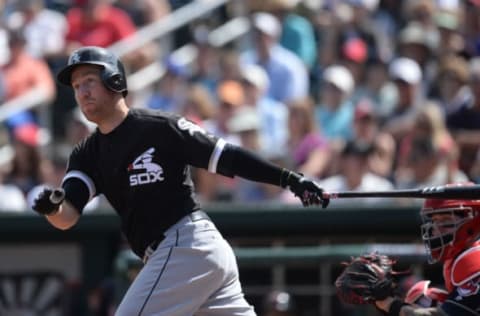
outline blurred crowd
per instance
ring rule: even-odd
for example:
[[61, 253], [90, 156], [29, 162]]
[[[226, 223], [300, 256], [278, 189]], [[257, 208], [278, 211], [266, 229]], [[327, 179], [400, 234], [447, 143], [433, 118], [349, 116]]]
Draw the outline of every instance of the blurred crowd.
[[[160, 79], [141, 92], [133, 91], [128, 96], [130, 105], [173, 112], [186, 117], [225, 140], [242, 146], [276, 163], [314, 178], [328, 191], [405, 189], [441, 185], [451, 182], [480, 181], [480, 0], [289, 0], [239, 1], [233, 0], [209, 16], [198, 19], [161, 40], [150, 42], [121, 57], [131, 75], [156, 61], [162, 64], [164, 72]], [[190, 1], [142, 0], [73, 0], [67, 1], [3, 0], [0, 17], [0, 102], [6, 103], [37, 87], [44, 92], [46, 106], [12, 115], [2, 123], [0, 158], [0, 210], [25, 211], [33, 191], [44, 185], [58, 185], [62, 177], [69, 149], [95, 129], [77, 110], [70, 90], [56, 84], [54, 76], [72, 50], [83, 45], [109, 46], [130, 36], [143, 27], [167, 16]], [[198, 195], [204, 202], [279, 203], [298, 203], [289, 193], [277, 187], [236, 179], [207, 175], [205, 170], [193, 170]], [[247, 33], [222, 46], [214, 45], [209, 32], [238, 15], [239, 3], [251, 26]], [[196, 48], [195, 58], [189, 63], [182, 62], [173, 51], [187, 43]], [[108, 202], [93, 200], [90, 210], [108, 207]]]

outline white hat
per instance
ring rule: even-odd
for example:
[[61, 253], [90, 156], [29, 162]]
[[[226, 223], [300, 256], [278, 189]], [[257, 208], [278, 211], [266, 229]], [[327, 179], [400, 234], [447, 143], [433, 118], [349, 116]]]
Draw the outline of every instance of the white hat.
[[391, 62], [389, 67], [389, 71], [390, 77], [394, 80], [401, 80], [407, 83], [412, 85], [417, 84], [421, 81], [422, 77], [422, 72], [417, 62], [412, 59], [404, 57], [399, 57]]
[[469, 64], [470, 72], [470, 76], [480, 76], [480, 57], [476, 56], [478, 57], [471, 58]]
[[338, 88], [346, 94], [352, 93], [354, 88], [354, 80], [352, 75], [350, 71], [346, 67], [339, 65], [333, 65], [326, 68], [323, 74], [323, 80], [332, 84]]
[[280, 23], [276, 17], [271, 14], [264, 12], [259, 12], [254, 14], [253, 15], [253, 26], [259, 30], [263, 33], [275, 38], [279, 37], [281, 31], [281, 27]]
[[227, 127], [230, 133], [238, 133], [248, 131], [258, 130], [260, 126], [260, 120], [257, 111], [252, 107], [247, 105], [238, 109], [234, 114], [232, 118], [227, 122]]
[[270, 82], [267, 74], [265, 70], [261, 66], [254, 64], [250, 64], [242, 66], [241, 71], [241, 78], [253, 85], [257, 88], [262, 91], [266, 91], [268, 89]]

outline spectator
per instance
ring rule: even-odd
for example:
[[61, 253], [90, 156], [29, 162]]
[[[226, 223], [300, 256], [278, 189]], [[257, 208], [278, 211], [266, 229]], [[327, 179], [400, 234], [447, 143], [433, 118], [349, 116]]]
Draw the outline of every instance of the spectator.
[[316, 59], [316, 41], [312, 23], [305, 17], [295, 12], [295, 9], [298, 1], [286, 0], [271, 0], [267, 2], [267, 10], [269, 11], [278, 18], [282, 25], [281, 35], [279, 43], [284, 47], [291, 51], [300, 58], [308, 69], [311, 69]]
[[187, 89], [187, 95], [184, 103], [181, 107], [181, 114], [190, 120], [201, 126], [203, 126], [215, 118], [216, 113], [216, 109], [213, 97], [211, 95], [207, 89], [202, 85], [198, 83], [190, 83]]
[[[319, 181], [319, 185], [328, 192], [349, 191], [357, 191], [388, 190], [393, 189], [393, 185], [388, 179], [376, 175], [369, 171], [368, 165], [368, 161], [373, 148], [370, 144], [353, 141], [348, 141], [343, 148], [340, 155], [339, 164], [339, 173], [331, 176]], [[355, 199], [355, 203], [363, 203], [370, 204], [379, 202], [378, 198]], [[352, 201], [345, 201], [337, 200], [338, 204], [345, 203], [352, 203]]]
[[[261, 124], [261, 120], [255, 108], [248, 106], [244, 106], [237, 110], [227, 124], [230, 132], [239, 136], [241, 146], [254, 152], [268, 159], [276, 157], [270, 157], [268, 152], [261, 146], [260, 130]], [[255, 203], [268, 201], [276, 198], [283, 190], [282, 188], [266, 184], [262, 184], [239, 178], [235, 182], [235, 189], [233, 192], [233, 201], [244, 203]]]
[[437, 3], [441, 1], [431, 0], [408, 0], [403, 2], [403, 13], [402, 11], [403, 18], [407, 23], [412, 22], [419, 23], [423, 29], [427, 30], [431, 30], [435, 26], [434, 18], [434, 14], [437, 9]]
[[32, 124], [25, 124], [18, 127], [14, 130], [12, 143], [14, 151], [14, 155], [12, 160], [11, 167], [5, 177], [5, 183], [12, 184], [18, 187], [23, 193], [26, 198], [28, 192], [41, 182], [41, 166], [44, 159], [45, 159], [40, 151], [41, 135], [39, 128]]
[[373, 59], [367, 63], [365, 71], [364, 89], [362, 97], [366, 97], [372, 101], [379, 119], [381, 120], [387, 117], [393, 110], [396, 100], [396, 88], [393, 82], [389, 79], [388, 64], [387, 64], [379, 59]]
[[315, 113], [315, 119], [323, 135], [332, 141], [341, 143], [346, 140], [352, 138], [352, 131], [351, 126], [353, 121], [354, 107], [350, 99], [352, 93], [355, 87], [355, 83], [350, 71], [343, 66], [339, 65], [333, 65], [326, 68], [323, 74], [323, 81], [321, 89], [319, 92], [320, 96], [320, 104], [316, 106]]
[[[4, 93], [2, 101], [10, 101], [36, 89], [42, 94], [37, 101], [42, 104], [49, 104], [53, 99], [56, 91], [54, 82], [47, 64], [44, 60], [31, 57], [27, 52], [25, 48], [24, 31], [20, 30], [11, 30], [9, 34], [9, 39], [10, 57], [7, 63], [0, 67], [0, 72], [2, 77]], [[41, 114], [34, 110], [28, 111], [21, 111], [9, 117], [5, 122], [6, 126], [12, 131], [19, 127], [25, 125], [26, 129], [45, 122], [39, 121], [46, 116], [39, 115]]]
[[180, 106], [184, 103], [184, 99], [186, 92], [186, 88], [188, 76], [186, 70], [173, 56], [169, 56], [165, 61], [164, 65], [165, 69], [165, 73], [158, 83], [155, 90], [148, 100], [147, 105], [148, 108], [166, 111], [170, 111], [176, 113], [180, 113]]
[[[352, 39], [358, 39], [365, 43], [367, 47], [367, 58], [368, 60], [381, 58], [379, 59], [387, 58], [392, 55], [393, 48], [387, 40], [387, 30], [381, 28], [376, 19], [372, 18], [374, 12], [378, 6], [378, 1], [348, 0], [344, 2], [344, 7], [337, 7], [338, 15], [343, 16], [343, 20], [339, 27], [339, 33], [336, 43], [337, 49], [340, 53], [342, 45]], [[349, 12], [351, 14], [344, 14], [345, 11]]]
[[15, 2], [18, 10], [9, 16], [9, 23], [12, 24], [19, 20], [20, 25], [23, 27], [24, 34], [26, 41], [26, 51], [33, 57], [46, 59], [50, 64], [55, 63], [55, 59], [61, 55], [65, 48], [65, 38], [67, 30], [67, 24], [66, 17], [62, 14], [56, 11], [46, 8], [43, 1], [33, 0], [19, 0]]
[[288, 105], [289, 111], [289, 118], [288, 122], [289, 132], [289, 148], [290, 158], [293, 167], [305, 174], [314, 177], [321, 178], [327, 175], [329, 171], [329, 166], [331, 159], [331, 149], [328, 141], [320, 132], [313, 115], [313, 102], [309, 98], [293, 101]]
[[[171, 7], [168, 1], [148, 0], [117, 0], [112, 2], [115, 7], [120, 9], [127, 14], [137, 29], [155, 22], [167, 16], [171, 13]], [[131, 69], [137, 70], [155, 61], [159, 55], [165, 55], [171, 51], [171, 36], [166, 35], [161, 38], [146, 44], [139, 50], [134, 53], [127, 61]]]
[[74, 0], [74, 6], [66, 14], [68, 26], [68, 32], [66, 36], [67, 44], [67, 55], [74, 50], [82, 46], [96, 46], [107, 47], [112, 44], [131, 35], [137, 30], [131, 18], [122, 10], [114, 7], [106, 0]]
[[224, 81], [231, 80], [239, 80], [240, 76], [240, 56], [238, 52], [234, 50], [229, 49], [225, 49], [220, 52], [219, 60], [218, 79], [217, 85]]
[[354, 134], [353, 139], [361, 143], [370, 144], [372, 147], [372, 152], [368, 161], [369, 169], [371, 172], [377, 175], [388, 179], [392, 178], [394, 165], [395, 161], [396, 147], [395, 141], [392, 135], [384, 131], [380, 127], [380, 122], [379, 117], [375, 110], [375, 108], [370, 100], [366, 99], [361, 99], [355, 106], [355, 111], [353, 125], [353, 130]]
[[462, 55], [465, 51], [465, 40], [461, 33], [462, 27], [461, 19], [460, 17], [462, 13], [459, 8], [448, 10], [440, 10], [435, 13], [435, 23], [438, 29], [440, 41], [437, 51], [437, 58], [440, 58], [452, 55]]
[[422, 71], [416, 62], [410, 58], [400, 57], [391, 62], [389, 66], [389, 74], [390, 78], [395, 84], [397, 92], [397, 98], [392, 113], [388, 114], [385, 120], [383, 127], [386, 131], [392, 134], [397, 142], [412, 128], [413, 119], [418, 107], [424, 98], [424, 95], [421, 89], [422, 79]]
[[285, 156], [287, 153], [288, 129], [288, 109], [286, 105], [271, 98], [266, 95], [270, 82], [266, 73], [261, 66], [251, 64], [242, 67], [241, 74], [241, 81], [244, 88], [246, 105], [254, 108], [260, 120], [259, 125], [260, 149], [269, 156]]
[[133, 23], [138, 27], [144, 26], [154, 22], [166, 16], [171, 13], [170, 5], [168, 1], [144, 0], [134, 0], [117, 0], [113, 3], [115, 7], [119, 8], [128, 14]]
[[[455, 177], [459, 173], [458, 168], [458, 148], [451, 135], [447, 129], [444, 122], [442, 111], [436, 103], [429, 102], [422, 105], [414, 117], [412, 128], [400, 142], [399, 149], [398, 160], [396, 170], [396, 178], [398, 182], [403, 182], [402, 178], [406, 176], [408, 178], [412, 170], [412, 155], [411, 151], [414, 150], [414, 143], [419, 139], [430, 139], [436, 156], [435, 159], [439, 161], [439, 165], [444, 166], [446, 174], [446, 183], [453, 182]], [[429, 153], [426, 149], [430, 149], [425, 146], [425, 152]]]
[[[219, 64], [218, 59], [225, 56], [219, 53], [218, 49], [210, 44], [209, 35], [209, 28], [205, 25], [199, 25], [193, 29], [194, 44], [197, 50], [197, 55], [193, 63], [192, 68], [193, 68], [191, 80], [201, 84], [207, 88], [214, 95], [219, 78], [219, 74], [221, 66]], [[229, 78], [232, 79], [238, 79], [238, 67], [238, 55], [231, 55], [232, 60], [230, 61], [233, 65], [231, 66], [236, 70], [231, 70], [235, 74]], [[221, 63], [226, 62], [224, 58]]]
[[366, 44], [362, 39], [358, 38], [350, 38], [342, 44], [340, 54], [341, 60], [341, 64], [345, 66], [350, 72], [356, 85], [355, 91], [352, 94], [352, 99], [359, 99], [366, 94], [365, 80], [366, 70], [366, 65], [368, 54], [368, 48]]
[[472, 100], [451, 113], [447, 114], [447, 126], [452, 133], [455, 140], [459, 147], [460, 153], [460, 159], [459, 166], [461, 170], [467, 174], [470, 174], [472, 166], [476, 159], [478, 151], [480, 147], [480, 58], [476, 57], [471, 60], [469, 66], [469, 86], [472, 92]]
[[[307, 70], [302, 61], [294, 54], [281, 46], [278, 42], [281, 32], [281, 26], [279, 21], [271, 14], [263, 12], [253, 13], [254, 45], [254, 50], [247, 51], [242, 55], [242, 64], [257, 64], [263, 67], [267, 73], [271, 84], [267, 93], [267, 95], [280, 102], [286, 103], [294, 99], [306, 97], [309, 91], [309, 78]], [[282, 81], [277, 79], [282, 77]]]
[[23, 30], [11, 30], [9, 34], [9, 38], [10, 58], [6, 64], [1, 67], [1, 71], [3, 75], [5, 93], [4, 98], [5, 101], [18, 97], [32, 89], [39, 88], [44, 91], [47, 103], [53, 99], [55, 94], [55, 84], [47, 64], [44, 60], [34, 58], [30, 56], [26, 49], [26, 43]]
[[398, 36], [398, 54], [403, 57], [409, 58], [413, 60], [418, 64], [422, 71], [423, 77], [423, 83], [426, 90], [431, 84], [435, 71], [436, 57], [435, 55], [438, 49], [439, 43], [439, 36], [438, 31], [435, 25], [430, 28], [432, 29], [426, 29], [424, 25], [419, 22], [413, 21], [401, 30]]
[[239, 144], [239, 139], [237, 135], [231, 134], [227, 127], [228, 122], [238, 108], [245, 106], [245, 94], [242, 86], [238, 81], [232, 80], [223, 81], [218, 87], [216, 95], [218, 104], [216, 114], [216, 118], [204, 126], [207, 130], [225, 139], [225, 140], [234, 144]]
[[480, 2], [477, 0], [466, 0], [465, 3], [463, 13], [464, 13], [463, 34], [465, 41], [465, 52], [467, 56], [474, 57], [480, 55]]
[[419, 137], [412, 140], [412, 145], [408, 157], [408, 165], [409, 173], [407, 177], [405, 172], [402, 178], [396, 177], [396, 184], [399, 189], [414, 188], [420, 188], [437, 186], [446, 184], [451, 180], [460, 182], [464, 182], [468, 180], [465, 174], [460, 171], [458, 171], [452, 174], [447, 162], [442, 158], [439, 147], [430, 137]]
[[436, 80], [436, 85], [438, 93], [438, 99], [444, 113], [447, 117], [452, 113], [463, 107], [471, 101], [472, 96], [468, 84], [469, 75], [468, 62], [462, 58], [457, 56], [451, 55], [439, 60], [439, 68]]
[[[68, 31], [66, 37], [66, 46], [65, 55], [68, 55], [76, 49], [82, 46], [94, 46], [107, 47], [136, 33], [136, 26], [128, 14], [121, 9], [114, 7], [109, 0], [74, 0], [74, 6], [66, 12]], [[150, 44], [147, 44], [122, 57], [122, 59], [131, 72], [151, 63], [156, 54], [155, 47]]]

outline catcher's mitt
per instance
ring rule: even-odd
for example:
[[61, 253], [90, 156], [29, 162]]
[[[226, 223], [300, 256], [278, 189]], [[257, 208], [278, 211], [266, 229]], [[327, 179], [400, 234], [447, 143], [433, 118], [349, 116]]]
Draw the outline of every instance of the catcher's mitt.
[[345, 303], [360, 305], [361, 304], [373, 303], [378, 300], [382, 300], [393, 295], [393, 291], [395, 287], [394, 275], [398, 273], [393, 271], [392, 267], [395, 262], [386, 255], [382, 255], [375, 253], [354, 257], [348, 263], [343, 263], [346, 267], [337, 279], [335, 283], [338, 297]]

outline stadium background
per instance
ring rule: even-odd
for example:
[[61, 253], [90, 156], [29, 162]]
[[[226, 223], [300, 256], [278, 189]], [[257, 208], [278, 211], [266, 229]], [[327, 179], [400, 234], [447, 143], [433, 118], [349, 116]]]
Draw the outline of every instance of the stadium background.
[[[326, 190], [358, 190], [423, 187], [467, 180], [478, 182], [480, 162], [478, 153], [480, 122], [480, 4], [473, 0], [378, 0], [270, 0], [266, 1], [218, 0], [177, 1], [80, 0], [62, 1], [6, 0], [1, 3], [0, 44], [0, 266], [0, 315], [111, 315], [119, 298], [141, 264], [126, 247], [107, 201], [100, 197], [90, 204], [77, 228], [67, 232], [56, 231], [28, 207], [32, 198], [42, 185], [59, 185], [70, 148], [94, 129], [77, 110], [70, 90], [55, 83], [54, 74], [65, 62], [69, 52], [80, 45], [106, 46], [123, 58], [129, 73], [129, 101], [132, 107], [147, 107], [172, 111], [186, 116], [223, 137], [255, 151], [273, 161], [315, 177]], [[440, 268], [427, 265], [419, 234], [419, 200], [335, 200], [327, 210], [301, 208], [288, 192], [244, 181], [205, 176], [203, 170], [193, 170], [200, 199], [223, 233], [234, 244], [240, 265], [240, 273], [247, 297], [261, 315], [368, 315], [377, 313], [372, 307], [356, 308], [339, 304], [332, 286], [342, 261], [361, 252], [379, 250], [399, 257], [400, 267], [410, 268], [413, 274], [400, 282], [400, 294], [414, 281], [424, 277], [441, 284]], [[254, 58], [268, 51], [269, 59], [260, 61]]]

